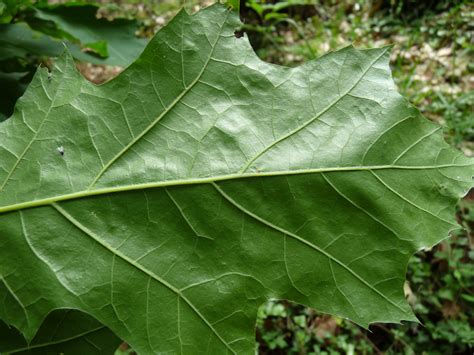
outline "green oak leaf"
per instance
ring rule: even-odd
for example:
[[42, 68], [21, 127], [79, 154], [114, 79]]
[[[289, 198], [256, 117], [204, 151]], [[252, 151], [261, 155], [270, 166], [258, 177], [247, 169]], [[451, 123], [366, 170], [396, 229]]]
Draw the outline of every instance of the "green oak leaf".
[[[24, 21], [12, 24], [0, 25], [0, 60], [2, 61], [14, 58], [27, 58], [32, 55], [41, 56], [57, 56], [64, 51], [64, 46], [61, 42], [50, 37], [42, 33], [32, 30]], [[80, 53], [79, 47], [76, 52]]]
[[49, 354], [53, 355], [62, 354], [72, 355], [95, 354], [101, 355], [110, 354], [114, 354], [121, 342], [113, 333], [90, 316], [79, 311], [62, 309], [51, 312], [43, 323], [32, 341], [29, 344], [16, 329], [0, 321], [0, 352], [3, 354], [32, 354], [45, 355]]
[[444, 143], [440, 127], [428, 121], [395, 90], [389, 67], [389, 48], [362, 50], [347, 47], [293, 69], [267, 64], [257, 57], [246, 38], [233, 35], [241, 25], [236, 14], [217, 4], [191, 16], [182, 11], [153, 38], [140, 57], [114, 80], [99, 86], [89, 83], [76, 70], [70, 54], [62, 55], [51, 74], [40, 68], [11, 118], [0, 124], [0, 276], [2, 281], [0, 315], [31, 339], [45, 316], [55, 308], [73, 308], [89, 313], [142, 354], [179, 352], [193, 354], [254, 353], [256, 309], [267, 299], [287, 299], [352, 320], [366, 328], [372, 321], [393, 322], [416, 319], [402, 294], [408, 257], [421, 248], [437, 243], [457, 227], [453, 214], [456, 201], [472, 186], [473, 162]]

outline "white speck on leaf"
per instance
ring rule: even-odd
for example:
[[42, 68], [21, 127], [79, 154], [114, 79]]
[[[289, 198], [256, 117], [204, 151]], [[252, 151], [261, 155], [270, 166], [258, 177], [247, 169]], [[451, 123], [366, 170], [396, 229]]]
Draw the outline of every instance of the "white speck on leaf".
[[64, 156], [65, 150], [64, 152], [64, 148], [63, 146], [59, 146], [57, 149], [58, 153], [62, 156]]

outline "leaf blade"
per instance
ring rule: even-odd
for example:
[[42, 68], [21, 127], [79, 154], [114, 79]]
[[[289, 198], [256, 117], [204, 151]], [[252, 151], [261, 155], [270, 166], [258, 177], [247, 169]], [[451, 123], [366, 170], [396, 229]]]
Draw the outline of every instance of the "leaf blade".
[[31, 343], [27, 343], [20, 333], [15, 329], [9, 327], [5, 322], [0, 322], [1, 335], [0, 342], [0, 348], [3, 353], [14, 354], [55, 354], [59, 353], [80, 354], [85, 352], [90, 353], [113, 354], [119, 345], [121, 341], [112, 333], [107, 328], [96, 321], [91, 317], [78, 311], [72, 310], [57, 310], [48, 315]]
[[[239, 20], [222, 6], [214, 6], [195, 15], [180, 14], [155, 37], [139, 59], [113, 81], [99, 87], [86, 82], [77, 74], [67, 53], [53, 73], [51, 82], [41, 70], [19, 107], [17, 115], [0, 126], [2, 138], [0, 168], [0, 224], [5, 237], [0, 252], [0, 269], [16, 298], [30, 307], [15, 312], [14, 323], [30, 337], [44, 313], [59, 307], [78, 307], [90, 313], [142, 353], [162, 351], [252, 353], [254, 349], [254, 325], [257, 308], [267, 298], [286, 298], [351, 319], [364, 326], [379, 320], [396, 322], [415, 319], [402, 294], [403, 277], [410, 254], [445, 237], [453, 225], [452, 209], [457, 198], [472, 185], [473, 162], [446, 146], [438, 130], [397, 94], [390, 76], [387, 48], [362, 51], [349, 47], [294, 69], [273, 66], [259, 61], [246, 40], [233, 36]], [[27, 275], [36, 269], [35, 292], [44, 296], [47, 304], [37, 304], [22, 287], [22, 275]], [[28, 262], [13, 270], [6, 245]], [[44, 287], [43, 279], [53, 286]]]

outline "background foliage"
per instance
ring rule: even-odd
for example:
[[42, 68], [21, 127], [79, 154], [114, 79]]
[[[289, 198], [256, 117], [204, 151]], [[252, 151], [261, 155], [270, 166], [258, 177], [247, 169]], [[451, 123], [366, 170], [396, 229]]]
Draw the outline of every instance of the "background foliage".
[[[293, 66], [353, 42], [358, 48], [393, 44], [392, 66], [394, 78], [401, 92], [429, 118], [443, 125], [448, 142], [462, 149], [468, 155], [474, 155], [474, 122], [473, 37], [474, 5], [468, 0], [439, 1], [389, 0], [295, 0], [281, 1], [241, 0], [241, 16], [246, 25], [244, 29], [260, 57], [270, 62]], [[410, 353], [419, 354], [472, 354], [474, 345], [474, 193], [459, 203], [457, 213], [458, 219], [465, 228], [434, 248], [421, 251], [412, 258], [407, 271], [406, 295], [422, 324], [385, 325], [375, 323], [368, 332], [347, 321], [323, 314], [283, 301], [271, 301], [260, 308], [257, 326], [257, 339], [261, 354], [381, 354]], [[130, 0], [100, 1], [99, 5], [85, 6], [78, 4], [88, 15], [73, 23], [65, 13], [69, 8], [57, 5], [66, 1], [4, 1], [0, 2], [0, 79], [2, 88], [8, 88], [9, 96], [3, 95], [0, 107], [4, 117], [8, 116], [17, 97], [21, 95], [35, 67], [40, 63], [47, 66], [63, 41], [72, 49], [80, 69], [87, 78], [98, 83], [111, 78], [138, 55], [144, 43], [139, 37], [148, 38], [160, 28], [183, 6], [192, 12], [213, 1], [150, 1]], [[125, 59], [113, 57], [114, 45], [119, 52], [124, 48], [132, 48]], [[7, 45], [12, 28], [20, 30]], [[81, 26], [97, 31], [86, 36]], [[115, 38], [118, 33], [126, 33], [126, 41]], [[117, 352], [131, 352], [124, 343]], [[113, 29], [108, 37], [103, 26]]]

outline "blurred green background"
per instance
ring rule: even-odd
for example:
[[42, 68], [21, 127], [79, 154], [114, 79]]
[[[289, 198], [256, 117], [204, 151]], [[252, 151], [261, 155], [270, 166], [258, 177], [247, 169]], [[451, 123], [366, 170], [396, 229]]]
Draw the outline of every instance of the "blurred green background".
[[[245, 31], [258, 55], [266, 61], [288, 66], [294, 66], [352, 43], [357, 47], [376, 47], [393, 44], [391, 63], [394, 79], [400, 92], [419, 108], [425, 116], [443, 126], [446, 140], [469, 156], [474, 156], [474, 41], [474, 2], [465, 0], [290, 0], [286, 1], [240, 0], [240, 12]], [[259, 309], [256, 334], [260, 354], [474, 354], [474, 194], [472, 190], [458, 205], [456, 215], [464, 230], [453, 232], [451, 237], [434, 248], [417, 252], [408, 266], [405, 294], [422, 324], [374, 324], [366, 331], [346, 320], [323, 314], [286, 301], [270, 301]], [[132, 0], [114, 0], [86, 1], [94, 6], [87, 8], [80, 22], [62, 6], [66, 1], [1, 0], [0, 5], [0, 84], [4, 93], [0, 102], [0, 120], [10, 116], [15, 101], [22, 93], [38, 63], [48, 67], [64, 41], [78, 60], [78, 69], [90, 80], [100, 84], [118, 73], [138, 55], [147, 40], [162, 27], [184, 6], [191, 13], [214, 2], [210, 0], [162, 0], [158, 1]], [[117, 353], [134, 353], [124, 343]], [[126, 36], [117, 38], [118, 32]], [[117, 57], [116, 52], [125, 54]]]

